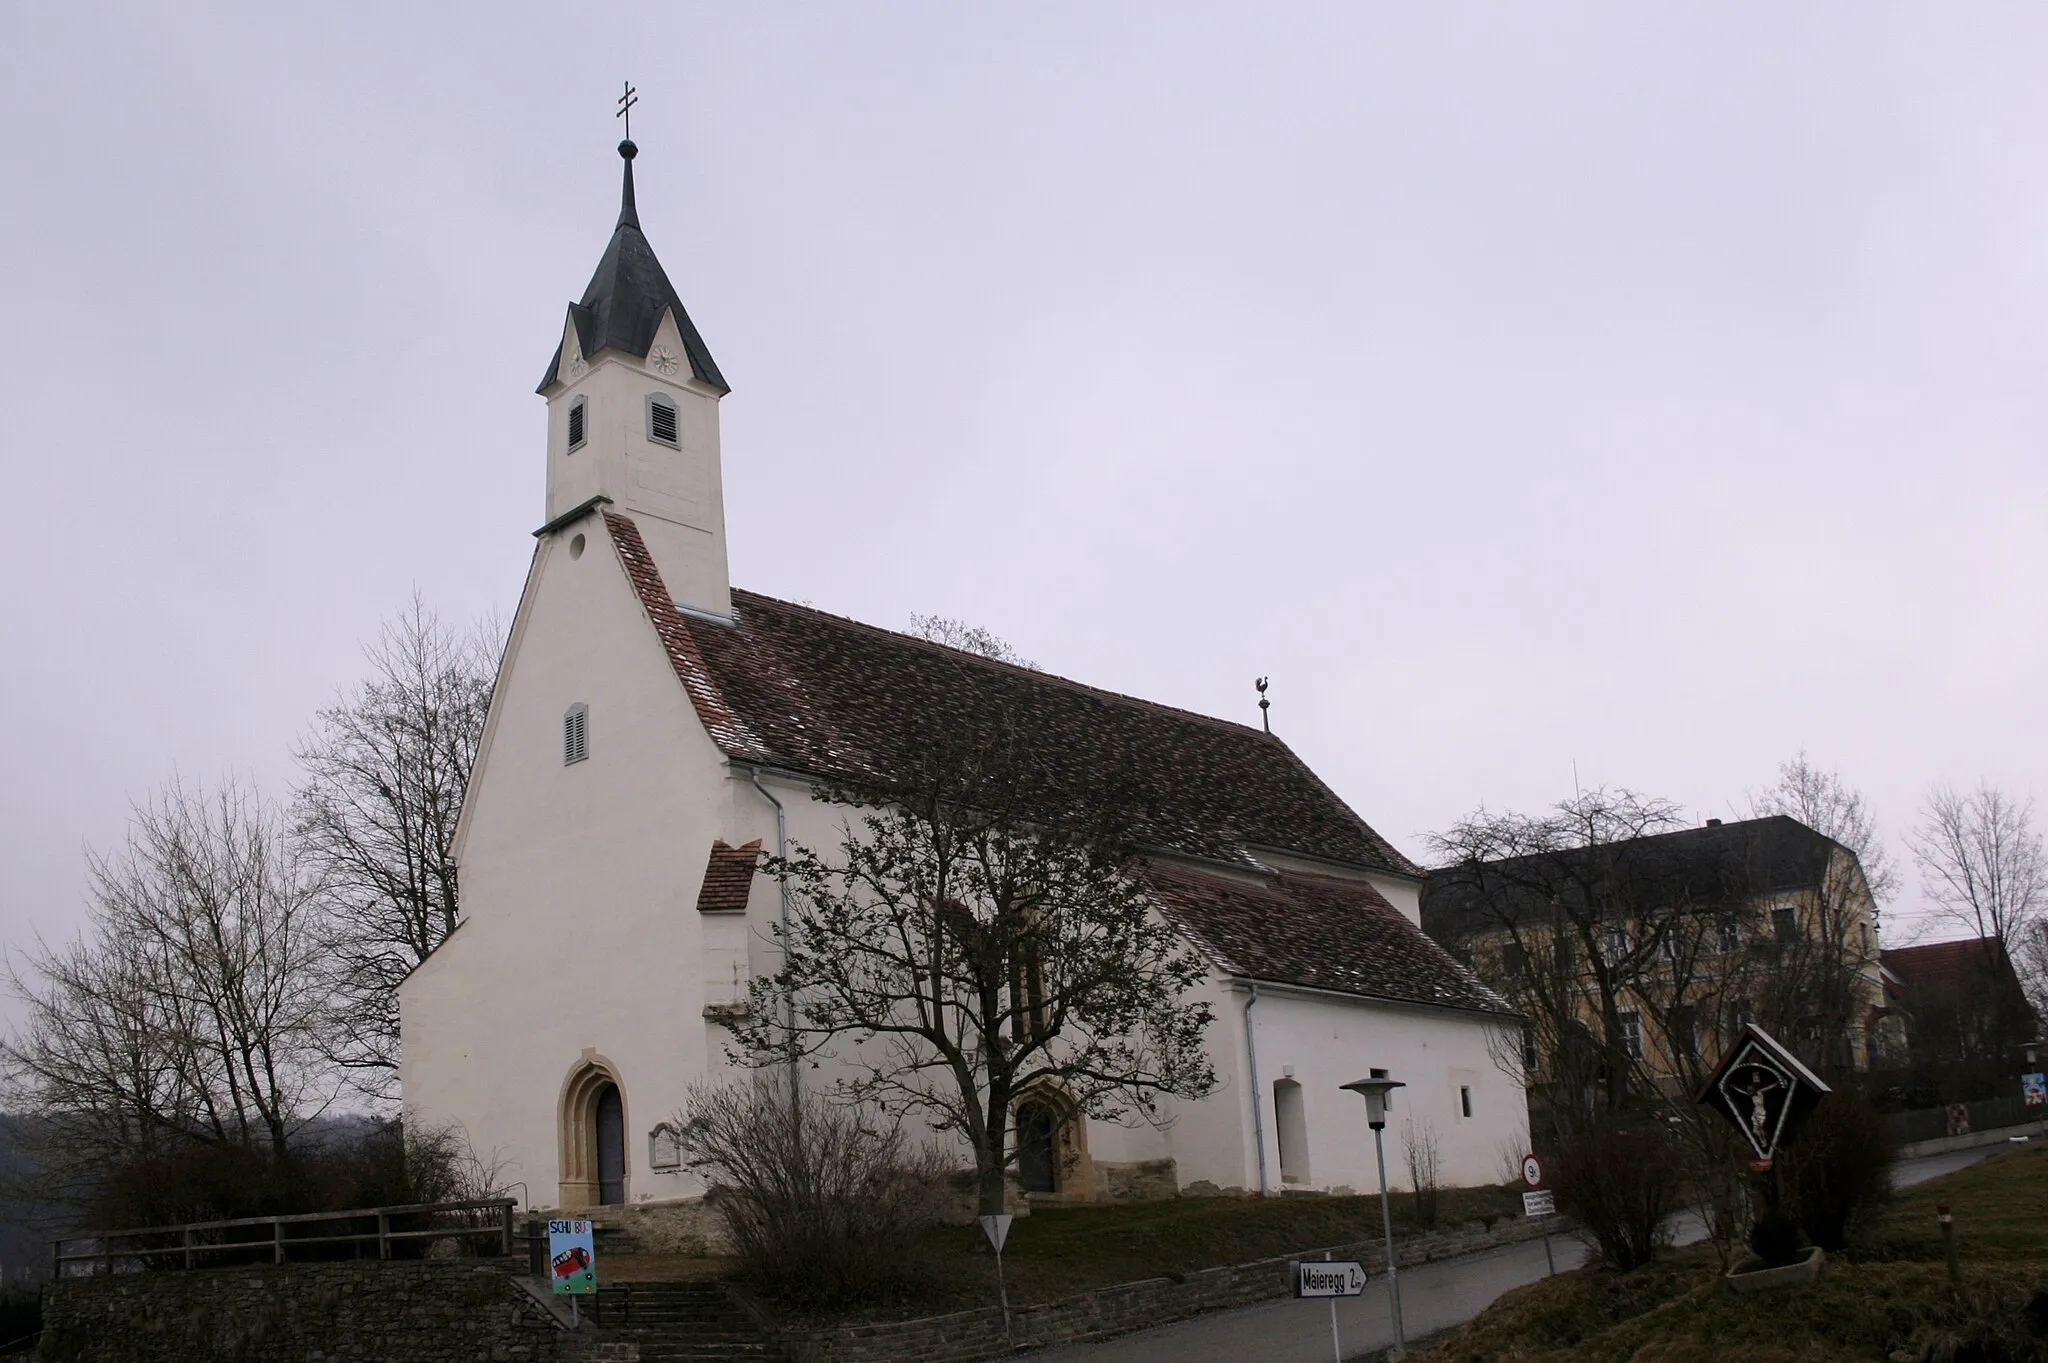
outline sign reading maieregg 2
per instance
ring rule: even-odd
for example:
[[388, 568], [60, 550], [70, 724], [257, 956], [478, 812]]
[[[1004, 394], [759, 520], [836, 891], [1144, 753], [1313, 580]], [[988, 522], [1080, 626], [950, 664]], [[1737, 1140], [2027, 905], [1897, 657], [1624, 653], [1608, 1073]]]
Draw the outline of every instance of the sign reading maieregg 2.
[[1299, 1261], [1296, 1266], [1295, 1296], [1299, 1298], [1320, 1298], [1353, 1297], [1363, 1294], [1369, 1276], [1357, 1261]]
[[582, 1219], [555, 1219], [548, 1222], [551, 1285], [554, 1293], [580, 1295], [595, 1294], [597, 1286], [592, 1222]]

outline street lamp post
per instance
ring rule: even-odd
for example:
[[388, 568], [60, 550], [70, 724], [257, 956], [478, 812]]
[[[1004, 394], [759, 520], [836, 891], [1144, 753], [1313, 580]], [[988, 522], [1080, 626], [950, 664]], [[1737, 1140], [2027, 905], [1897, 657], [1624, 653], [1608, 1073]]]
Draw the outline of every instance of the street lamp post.
[[1405, 1352], [1405, 1337], [1391, 1223], [1390, 1201], [1384, 1156], [1383, 1133], [1386, 1123], [1387, 1098], [1392, 1089], [1405, 1086], [1402, 1082], [1380, 1077], [1354, 1081], [1341, 1087], [1360, 1094], [1366, 1102], [1368, 1123], [1374, 1134], [1386, 1246], [1386, 1260], [1392, 1322], [1396, 1354]]

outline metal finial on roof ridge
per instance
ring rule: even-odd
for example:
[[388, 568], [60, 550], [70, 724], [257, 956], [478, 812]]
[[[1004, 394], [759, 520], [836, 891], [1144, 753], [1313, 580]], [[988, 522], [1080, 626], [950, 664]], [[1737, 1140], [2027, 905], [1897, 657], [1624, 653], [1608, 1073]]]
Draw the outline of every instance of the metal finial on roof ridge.
[[1261, 713], [1262, 726], [1265, 733], [1271, 734], [1270, 719], [1269, 713], [1270, 703], [1266, 696], [1270, 679], [1266, 677], [1260, 677], [1255, 680], [1255, 686], [1260, 698], [1258, 702]]

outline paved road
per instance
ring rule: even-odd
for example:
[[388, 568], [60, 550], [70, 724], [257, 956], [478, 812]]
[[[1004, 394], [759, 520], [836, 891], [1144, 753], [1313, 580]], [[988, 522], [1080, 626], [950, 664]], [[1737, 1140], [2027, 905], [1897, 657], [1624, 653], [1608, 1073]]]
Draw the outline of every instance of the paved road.
[[[1230, 1312], [1220, 1313], [1096, 1344], [1072, 1346], [1033, 1355], [1037, 1363], [1184, 1363], [1189, 1360], [1242, 1360], [1260, 1363], [1328, 1363], [1333, 1357], [1329, 1307], [1323, 1303], [1282, 1299]], [[1544, 1243], [1537, 1241], [1425, 1266], [1400, 1274], [1404, 1321], [1409, 1338], [1419, 1338], [1470, 1319], [1504, 1292], [1546, 1276]], [[1362, 1356], [1393, 1343], [1384, 1279], [1372, 1283], [1363, 1297], [1338, 1302], [1337, 1315], [1343, 1358]], [[1901, 1162], [1893, 1181], [1903, 1188], [1954, 1171], [2005, 1147], [1995, 1146]], [[1558, 1271], [1580, 1266], [1587, 1257], [1584, 1247], [1568, 1237], [1554, 1236], [1551, 1247]], [[1690, 1243], [1704, 1236], [1699, 1219], [1686, 1213], [1674, 1228], [1679, 1243]]]

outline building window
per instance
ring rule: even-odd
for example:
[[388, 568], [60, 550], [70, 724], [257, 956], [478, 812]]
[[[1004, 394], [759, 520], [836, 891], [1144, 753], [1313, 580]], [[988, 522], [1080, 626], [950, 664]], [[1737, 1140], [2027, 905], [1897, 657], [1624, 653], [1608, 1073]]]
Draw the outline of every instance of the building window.
[[563, 727], [563, 758], [565, 766], [580, 762], [588, 757], [587, 731], [588, 727], [588, 709], [584, 703], [579, 702], [571, 706], [564, 716]]
[[1869, 923], [1860, 921], [1858, 925], [1862, 953], [1867, 957], [1871, 951], [1871, 937]]
[[1697, 1031], [1694, 1008], [1689, 1005], [1682, 1005], [1673, 1010], [1670, 1021], [1670, 1037], [1673, 1052], [1688, 1059], [1697, 1056]]
[[1471, 1090], [1469, 1086], [1460, 1086], [1459, 1093], [1461, 1113], [1462, 1117], [1468, 1119], [1472, 1117], [1473, 1113]]
[[1503, 945], [1502, 956], [1502, 967], [1506, 974], [1516, 977], [1523, 975], [1528, 968], [1528, 956], [1525, 946], [1517, 941], [1511, 941]]
[[1739, 950], [1741, 945], [1741, 934], [1740, 921], [1737, 915], [1730, 913], [1720, 915], [1717, 921], [1718, 942], [1720, 951], [1724, 954], [1731, 954]]
[[678, 447], [678, 417], [676, 407], [672, 400], [662, 396], [652, 396], [648, 399], [647, 418], [648, 439], [653, 442], [673, 447]]
[[1728, 1005], [1729, 1028], [1731, 1035], [1739, 1033], [1754, 1020], [1754, 1012], [1752, 1004], [1747, 999], [1736, 999]]
[[1534, 1029], [1526, 1028], [1522, 1031], [1521, 1044], [1522, 1063], [1525, 1075], [1533, 1075], [1537, 1072], [1540, 1062], [1540, 1053]]
[[567, 448], [572, 452], [584, 444], [586, 437], [586, 399], [578, 397], [568, 407], [568, 435]]
[[1307, 1131], [1302, 1086], [1292, 1079], [1282, 1079], [1274, 1084], [1274, 1100], [1276, 1120], [1276, 1135], [1283, 1184], [1304, 1184], [1310, 1181]]
[[1774, 934], [1777, 943], [1782, 946], [1791, 944], [1796, 939], [1798, 928], [1796, 910], [1788, 906], [1782, 906], [1773, 909], [1771, 914]]
[[1642, 1060], [1644, 1053], [1643, 1048], [1641, 1019], [1639, 1013], [1632, 1011], [1623, 1011], [1618, 1016], [1621, 1044], [1631, 1059]]
[[1612, 966], [1624, 959], [1630, 952], [1630, 940], [1625, 928], [1610, 928], [1603, 933], [1601, 948], [1602, 956], [1608, 965]]

